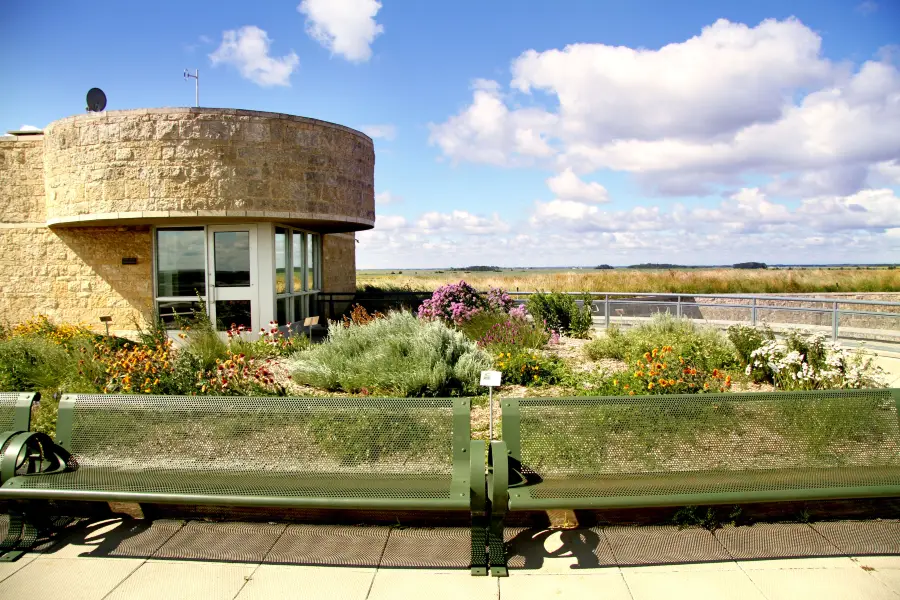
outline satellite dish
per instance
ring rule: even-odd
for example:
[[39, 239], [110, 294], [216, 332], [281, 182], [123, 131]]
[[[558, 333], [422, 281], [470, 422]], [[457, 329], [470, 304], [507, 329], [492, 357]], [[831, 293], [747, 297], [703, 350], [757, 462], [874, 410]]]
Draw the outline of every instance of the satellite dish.
[[100, 88], [92, 88], [88, 91], [86, 100], [87, 102], [87, 110], [93, 112], [99, 112], [104, 110], [107, 103], [107, 99], [105, 94]]

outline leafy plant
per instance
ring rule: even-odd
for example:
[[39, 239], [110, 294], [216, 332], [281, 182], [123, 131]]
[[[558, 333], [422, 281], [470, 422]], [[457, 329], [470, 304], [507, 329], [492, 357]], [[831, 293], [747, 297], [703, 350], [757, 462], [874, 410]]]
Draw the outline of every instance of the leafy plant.
[[736, 351], [739, 362], [744, 367], [750, 363], [752, 352], [762, 346], [765, 342], [775, 340], [774, 332], [767, 326], [758, 327], [742, 325], [732, 325], [727, 330], [727, 334]]
[[718, 369], [707, 372], [697, 368], [684, 358], [675, 354], [672, 346], [664, 346], [660, 349], [656, 347], [643, 355], [640, 360], [635, 361], [632, 372], [624, 371], [613, 377], [613, 384], [623, 395], [688, 394], [708, 392], [724, 392], [730, 390], [732, 383], [731, 376]]
[[426, 320], [440, 320], [446, 323], [460, 324], [465, 322], [481, 312], [490, 308], [487, 300], [473, 287], [461, 280], [458, 284], [451, 284], [440, 287], [434, 291], [431, 298], [425, 300], [419, 308], [418, 313], [419, 318]]
[[383, 314], [377, 311], [371, 314], [360, 304], [357, 304], [352, 307], [350, 316], [343, 316], [343, 323], [344, 327], [348, 327], [352, 324], [359, 325], [365, 325], [379, 318], [384, 318]]
[[[529, 321], [524, 318], [495, 313], [486, 313], [476, 317], [472, 320], [477, 322], [474, 326], [463, 329], [471, 339], [476, 339], [480, 347], [493, 351], [527, 348], [536, 349], [543, 347], [551, 338], [551, 334], [539, 324]], [[490, 322], [490, 327], [485, 327]]]
[[394, 312], [365, 326], [352, 324], [348, 327], [330, 327], [326, 342], [298, 355], [292, 364], [293, 377], [297, 382], [331, 390], [357, 392], [361, 390], [403, 396], [434, 396], [476, 392], [480, 371], [491, 367], [491, 358], [461, 332], [451, 328], [440, 321], [422, 320], [407, 312]]
[[544, 356], [535, 351], [514, 347], [511, 351], [501, 352], [495, 357], [495, 367], [500, 370], [503, 375], [503, 384], [532, 386], [557, 383], [564, 378], [565, 366], [558, 358]]
[[556, 292], [545, 293], [541, 292], [529, 296], [526, 305], [528, 312], [534, 317], [535, 321], [544, 323], [546, 329], [563, 333], [572, 337], [586, 337], [592, 325], [590, 308], [591, 296], [585, 293], [582, 297], [583, 304], [580, 308], [572, 295]]
[[585, 347], [585, 351], [591, 359], [612, 358], [633, 362], [642, 358], [646, 353], [664, 346], [670, 346], [676, 355], [681, 357], [697, 369], [708, 371], [736, 366], [735, 350], [730, 342], [722, 333], [715, 329], [699, 326], [689, 319], [673, 317], [667, 313], [656, 314], [648, 323], [643, 323], [625, 331], [611, 326], [606, 335], [591, 341]]
[[809, 390], [816, 389], [884, 387], [884, 371], [874, 364], [874, 360], [859, 351], [852, 352], [841, 347], [838, 343], [828, 342], [823, 334], [806, 335], [793, 331], [787, 334], [783, 341], [773, 340], [765, 341], [761, 346], [750, 353], [750, 359], [744, 372], [754, 380], [770, 382], [777, 388], [787, 390]]

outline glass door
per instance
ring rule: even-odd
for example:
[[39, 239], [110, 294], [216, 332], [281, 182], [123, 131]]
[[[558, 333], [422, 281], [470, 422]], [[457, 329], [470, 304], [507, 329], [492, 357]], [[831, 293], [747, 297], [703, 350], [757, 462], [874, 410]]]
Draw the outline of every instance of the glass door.
[[257, 265], [257, 227], [253, 225], [217, 225], [207, 227], [207, 244], [208, 306], [210, 318], [218, 330], [226, 331], [233, 325], [242, 325], [254, 331], [259, 330], [259, 301], [256, 269]]

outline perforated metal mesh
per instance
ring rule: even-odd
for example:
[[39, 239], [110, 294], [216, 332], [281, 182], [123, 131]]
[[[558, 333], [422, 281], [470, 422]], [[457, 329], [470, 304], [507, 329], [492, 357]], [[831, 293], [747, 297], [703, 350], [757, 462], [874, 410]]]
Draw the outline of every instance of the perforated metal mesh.
[[14, 429], [15, 406], [20, 394], [15, 392], [0, 392], [0, 432], [6, 431]]
[[895, 401], [889, 390], [857, 390], [836, 392], [735, 394], [618, 398], [521, 399], [521, 461], [524, 472], [540, 483], [529, 488], [531, 498], [568, 498], [772, 490], [855, 486], [900, 485], [900, 425]]
[[452, 399], [355, 399], [351, 402], [337, 398], [315, 399], [297, 398], [121, 396], [107, 395], [79, 395], [76, 403], [70, 449], [79, 467], [76, 471], [55, 475], [23, 478], [22, 487], [158, 493], [233, 495], [261, 495], [281, 497], [447, 498], [452, 477]]

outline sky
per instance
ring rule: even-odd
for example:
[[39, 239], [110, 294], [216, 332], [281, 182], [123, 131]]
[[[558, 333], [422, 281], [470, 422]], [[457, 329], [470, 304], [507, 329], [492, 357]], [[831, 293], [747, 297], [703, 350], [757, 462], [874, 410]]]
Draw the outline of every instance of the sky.
[[200, 105], [284, 112], [340, 123], [366, 132], [375, 140], [376, 229], [358, 234], [358, 268], [428, 268], [482, 265], [546, 267], [636, 263], [723, 264], [746, 261], [795, 264], [900, 262], [900, 0], [739, 1], [461, 0], [450, 2], [411, 0], [193, 1], [50, 3], [6, 1], [0, 9], [0, 130], [39, 127], [85, 109], [84, 92], [95, 86], [106, 91], [110, 109], [193, 105], [195, 82], [183, 80], [184, 69], [200, 69]]

